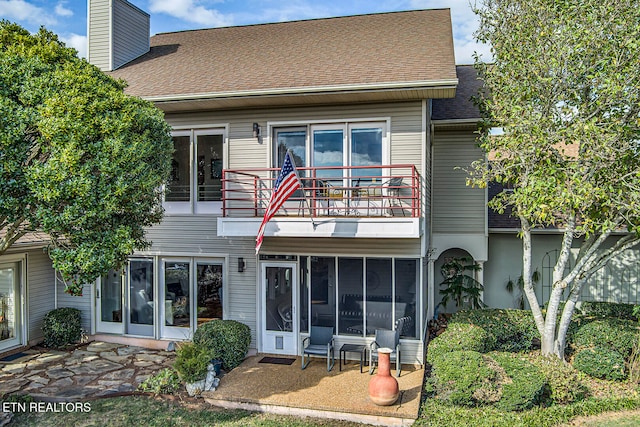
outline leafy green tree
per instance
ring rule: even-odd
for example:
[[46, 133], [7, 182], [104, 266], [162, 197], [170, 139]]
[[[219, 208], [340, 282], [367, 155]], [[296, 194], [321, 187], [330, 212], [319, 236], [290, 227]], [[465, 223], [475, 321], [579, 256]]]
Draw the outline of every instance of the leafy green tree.
[[16, 24], [2, 20], [0, 24], [0, 255], [27, 232], [41, 232], [49, 236], [51, 241], [48, 250], [54, 266], [61, 273], [70, 294], [81, 294], [82, 284], [91, 281], [108, 270], [121, 265], [134, 250], [147, 247], [144, 228], [160, 221], [162, 216], [159, 190], [168, 177], [172, 152], [170, 130], [161, 112], [150, 103], [124, 94], [125, 83], [112, 78], [76, 55], [76, 51], [65, 47], [54, 34], [44, 29], [33, 35]]
[[[521, 222], [524, 291], [532, 310], [542, 341], [542, 352], [563, 358], [568, 326], [582, 287], [592, 274], [622, 252], [638, 244], [640, 236], [640, 2], [636, 0], [603, 1], [599, 0], [481, 0], [474, 10], [481, 20], [476, 39], [492, 45], [493, 63], [485, 64], [477, 57], [476, 66], [485, 84], [485, 92], [479, 97], [484, 119], [480, 142], [489, 155], [489, 162], [476, 162], [470, 170], [469, 184], [483, 186], [492, 181], [509, 185], [514, 191], [504, 192], [491, 201], [491, 207], [502, 213], [509, 206]], [[545, 314], [540, 308], [533, 283], [531, 230], [536, 227], [557, 227], [563, 233], [560, 254], [553, 271], [553, 283]], [[505, 132], [501, 136], [490, 135], [489, 127], [500, 127]], [[576, 261], [569, 265], [572, 247], [577, 249]], [[562, 310], [561, 298], [564, 292], [567, 300]]]

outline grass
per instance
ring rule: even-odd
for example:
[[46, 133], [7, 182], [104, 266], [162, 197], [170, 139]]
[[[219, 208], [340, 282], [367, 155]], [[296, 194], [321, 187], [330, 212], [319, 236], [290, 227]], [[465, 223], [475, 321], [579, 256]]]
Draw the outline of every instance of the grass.
[[290, 417], [237, 410], [225, 410], [201, 404], [196, 405], [140, 396], [127, 396], [95, 400], [90, 403], [90, 412], [49, 412], [15, 413], [12, 425], [40, 427], [68, 426], [81, 427], [99, 426], [136, 427], [143, 425], [147, 427], [212, 426], [255, 426], [274, 427], [279, 426], [294, 427], [331, 426], [351, 427], [362, 426], [361, 424], [332, 420]]

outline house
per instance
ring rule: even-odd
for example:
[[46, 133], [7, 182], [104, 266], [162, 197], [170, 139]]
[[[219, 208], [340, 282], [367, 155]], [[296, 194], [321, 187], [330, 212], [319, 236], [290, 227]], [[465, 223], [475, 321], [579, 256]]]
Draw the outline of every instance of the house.
[[[422, 363], [427, 319], [433, 314], [435, 262], [430, 255], [433, 239], [443, 248], [458, 247], [473, 252], [476, 259], [487, 260], [485, 192], [455, 184], [460, 199], [452, 198], [452, 171], [434, 160], [464, 153], [466, 159], [483, 154], [465, 150], [474, 145], [473, 122], [432, 121], [435, 99], [454, 99], [459, 78], [455, 63], [449, 9], [422, 10], [177, 32], [148, 36], [149, 16], [126, 1], [89, 1], [89, 61], [128, 83], [127, 92], [156, 103], [173, 129], [175, 149], [173, 169], [164, 202], [164, 222], [147, 231], [153, 247], [133, 255], [125, 271], [102, 277], [83, 298], [91, 303], [92, 334], [144, 337], [160, 340], [188, 339], [199, 324], [212, 318], [234, 319], [251, 326], [253, 348], [268, 353], [298, 354], [311, 325], [334, 326], [337, 343], [369, 343], [376, 328], [393, 328], [396, 319], [406, 318], [402, 339], [404, 363]], [[268, 224], [260, 253], [255, 255], [255, 237], [286, 150], [292, 153], [303, 185]], [[434, 178], [441, 175], [448, 181], [436, 187]], [[461, 202], [453, 216], [449, 208]]]
[[[83, 327], [89, 335], [105, 340], [166, 347], [171, 341], [189, 339], [200, 324], [214, 318], [235, 319], [251, 327], [251, 347], [261, 352], [297, 355], [312, 325], [333, 326], [337, 345], [371, 343], [375, 328], [391, 328], [403, 317], [402, 363], [423, 363], [427, 322], [438, 310], [455, 311], [455, 306], [439, 307], [440, 268], [449, 258], [465, 256], [482, 265], [475, 278], [484, 284], [484, 300], [490, 307], [515, 307], [517, 296], [505, 291], [506, 281], [519, 277], [521, 244], [513, 220], [489, 211], [485, 205], [493, 190], [466, 187], [464, 167], [485, 156], [476, 144], [475, 130], [481, 114], [470, 100], [482, 84], [472, 66], [455, 66], [449, 9], [421, 10], [166, 33], [149, 37], [149, 15], [124, 0], [89, 0], [89, 61], [128, 84], [128, 92], [156, 103], [171, 126], [175, 151], [164, 201], [165, 219], [147, 231], [152, 247], [132, 255], [123, 271], [112, 271], [85, 287], [82, 298], [65, 294], [46, 254], [47, 236], [26, 235], [0, 257], [0, 354], [40, 341], [43, 315], [55, 307], [75, 307], [81, 310]], [[638, 251], [629, 252], [593, 277], [582, 298], [637, 302]], [[255, 254], [255, 238], [286, 151], [292, 154], [302, 185], [268, 223], [261, 251]], [[534, 264], [541, 274], [540, 295], [550, 288], [550, 273], [557, 254], [558, 230], [536, 230]]]

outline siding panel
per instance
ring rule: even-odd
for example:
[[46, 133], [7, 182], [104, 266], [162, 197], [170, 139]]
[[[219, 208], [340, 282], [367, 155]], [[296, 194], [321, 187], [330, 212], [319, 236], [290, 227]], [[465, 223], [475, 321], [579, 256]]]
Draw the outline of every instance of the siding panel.
[[436, 132], [433, 142], [434, 147], [432, 197], [432, 221], [434, 233], [470, 233], [485, 234], [486, 217], [485, 190], [466, 186], [466, 172], [456, 168], [468, 168], [473, 161], [483, 157], [482, 151], [476, 146], [475, 135], [470, 132]]
[[27, 293], [28, 315], [28, 341], [40, 340], [43, 337], [42, 330], [43, 319], [47, 313], [55, 308], [54, 291], [55, 293], [54, 278], [54, 272], [49, 257], [41, 250], [29, 251], [27, 257]]
[[113, 69], [116, 69], [136, 58], [149, 51], [150, 39], [150, 24], [148, 15], [127, 2], [120, 0], [115, 0], [113, 14]]

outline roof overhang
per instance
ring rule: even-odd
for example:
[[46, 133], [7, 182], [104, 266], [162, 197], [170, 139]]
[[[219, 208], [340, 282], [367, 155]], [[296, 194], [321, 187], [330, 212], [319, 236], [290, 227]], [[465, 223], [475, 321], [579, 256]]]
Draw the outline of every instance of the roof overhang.
[[285, 88], [230, 92], [167, 95], [157, 96], [141, 96], [145, 99], [154, 103], [165, 112], [186, 112], [190, 111], [244, 108], [256, 108], [268, 106], [287, 106], [325, 104], [361, 103], [370, 102], [392, 102], [427, 99], [432, 98], [454, 98], [458, 82], [457, 78], [448, 80], [411, 82], [401, 82], [349, 85], [291, 88]]

